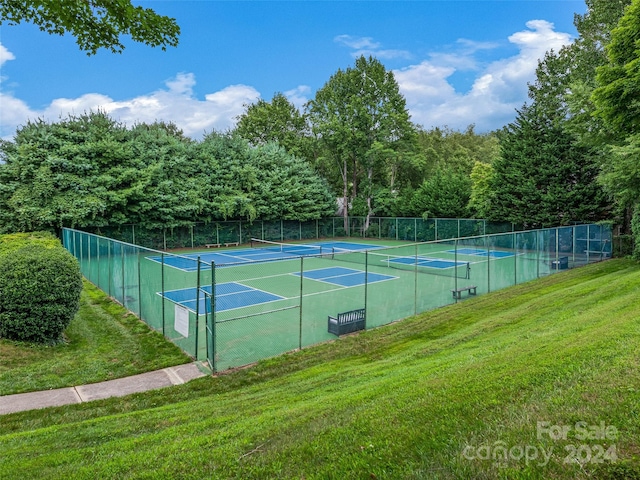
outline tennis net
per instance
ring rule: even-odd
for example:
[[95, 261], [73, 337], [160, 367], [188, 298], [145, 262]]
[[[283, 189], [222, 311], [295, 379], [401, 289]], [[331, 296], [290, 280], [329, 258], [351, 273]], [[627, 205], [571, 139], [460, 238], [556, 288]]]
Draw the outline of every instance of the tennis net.
[[261, 250], [265, 250], [271, 252], [276, 252], [292, 256], [317, 256], [322, 255], [323, 251], [321, 246], [313, 245], [289, 244], [252, 238], [251, 241], [251, 248]]
[[334, 248], [332, 252], [331, 258], [338, 261], [350, 263], [366, 264], [372, 267], [382, 267], [426, 274], [461, 278], [466, 279], [470, 278], [470, 262], [436, 258], [416, 254], [398, 255], [391, 254], [378, 251], [374, 252], [370, 251], [366, 252], [362, 251], [350, 251], [342, 249]]

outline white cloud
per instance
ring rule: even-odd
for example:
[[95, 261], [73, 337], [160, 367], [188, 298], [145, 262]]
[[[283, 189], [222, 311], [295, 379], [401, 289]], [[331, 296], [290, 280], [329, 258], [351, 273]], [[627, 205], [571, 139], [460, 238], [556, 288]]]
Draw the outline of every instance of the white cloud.
[[[487, 131], [499, 128], [515, 118], [515, 110], [527, 101], [527, 83], [535, 80], [535, 72], [538, 62], [548, 50], [557, 50], [571, 42], [570, 34], [554, 31], [553, 24], [543, 20], [533, 20], [526, 23], [527, 29], [513, 34], [507, 39], [520, 50], [516, 55], [481, 66], [470, 54], [481, 49], [494, 48], [492, 43], [479, 44], [464, 40], [459, 42], [462, 49], [458, 55], [450, 54], [444, 55], [434, 54], [429, 59], [394, 72], [414, 122], [421, 124], [426, 128], [446, 125], [455, 129], [464, 129], [470, 124], [475, 124], [478, 131]], [[457, 92], [448, 79], [456, 72], [469, 69], [479, 71], [469, 91]]]
[[344, 34], [344, 35], [335, 36], [334, 41], [347, 47], [354, 50], [351, 54], [352, 58], [357, 58], [361, 56], [372, 56], [379, 59], [392, 59], [403, 58], [407, 59], [411, 58], [411, 54], [405, 50], [383, 49], [382, 50], [380, 42], [376, 42], [370, 37], [356, 37]]
[[15, 58], [15, 57], [12, 52], [11, 52], [5, 47], [1, 44], [0, 45], [0, 66], [4, 64], [7, 61], [16, 59]]
[[[479, 131], [488, 131], [501, 127], [514, 119], [516, 110], [527, 100], [527, 83], [534, 80], [538, 61], [550, 49], [557, 51], [572, 40], [569, 34], [555, 31], [553, 24], [542, 20], [532, 20], [526, 24], [527, 29], [512, 34], [507, 40], [519, 50], [516, 55], [484, 64], [475, 54], [497, 47], [496, 43], [460, 39], [455, 46], [455, 52], [432, 53], [424, 61], [393, 71], [404, 96], [413, 120], [427, 128], [446, 125], [456, 129], [463, 129], [473, 122]], [[194, 93], [196, 79], [194, 73], [182, 72], [166, 81], [164, 87], [134, 98], [115, 100], [101, 93], [86, 93], [75, 98], [58, 98], [42, 109], [36, 110], [7, 90], [0, 91], [0, 137], [9, 139], [19, 126], [39, 118], [54, 122], [71, 115], [100, 109], [127, 125], [143, 122], [150, 123], [156, 121], [173, 122], [189, 136], [199, 138], [206, 132], [214, 130], [223, 131], [233, 127], [237, 117], [245, 111], [245, 105], [255, 102], [261, 96], [254, 87], [240, 84], [228, 86], [199, 98]], [[381, 59], [384, 55], [409, 56], [406, 52], [382, 49], [380, 44], [369, 37], [356, 37], [341, 35], [334, 40], [354, 50], [354, 55], [367, 51]], [[302, 85], [284, 93], [286, 97], [300, 110], [313, 94], [308, 86]], [[460, 72], [476, 77], [467, 91], [456, 91], [450, 78]], [[16, 58], [10, 51], [0, 44], [0, 65]]]
[[7, 94], [1, 94], [2, 112], [0, 119], [0, 133], [3, 138], [10, 138], [19, 126], [24, 124], [29, 120], [43, 118], [49, 121], [56, 121], [69, 115], [101, 110], [107, 113], [113, 118], [128, 125], [158, 121], [173, 122], [187, 135], [196, 138], [213, 130], [224, 131], [234, 126], [236, 117], [244, 111], [244, 105], [256, 101], [260, 96], [258, 91], [251, 86], [241, 85], [232, 85], [213, 93], [206, 94], [204, 100], [197, 99], [192, 92], [196, 82], [193, 73], [180, 73], [165, 82], [166, 88], [157, 90], [149, 94], [125, 100], [117, 101], [105, 95], [94, 93], [88, 93], [76, 98], [56, 98], [42, 110], [31, 110], [25, 102]]
[[304, 106], [309, 100], [309, 96], [311, 92], [311, 88], [306, 85], [302, 85], [290, 90], [284, 92], [285, 97], [297, 108], [301, 111], [303, 110]]

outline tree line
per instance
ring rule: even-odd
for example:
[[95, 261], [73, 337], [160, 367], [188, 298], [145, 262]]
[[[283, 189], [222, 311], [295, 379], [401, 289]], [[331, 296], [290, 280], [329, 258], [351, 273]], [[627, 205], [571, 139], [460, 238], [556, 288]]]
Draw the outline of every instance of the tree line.
[[477, 134], [472, 126], [461, 132], [444, 127], [427, 130], [413, 123], [393, 73], [374, 57], [359, 57], [352, 66], [338, 70], [300, 111], [281, 93], [247, 106], [232, 131], [209, 133], [201, 142], [185, 138], [176, 126], [160, 122], [126, 128], [99, 111], [51, 123], [38, 120], [20, 128], [12, 141], [3, 141], [0, 150], [0, 231], [16, 231], [47, 227], [140, 223], [146, 226], [174, 226], [197, 221], [225, 219], [282, 219], [307, 220], [340, 212], [344, 215], [379, 216], [477, 217], [537, 227], [564, 225], [576, 221], [595, 221], [617, 217], [624, 226], [640, 231], [640, 181], [638, 177], [638, 70], [640, 23], [640, 0], [587, 0], [587, 13], [574, 16], [579, 38], [558, 52], [551, 51], [539, 62], [535, 82], [529, 86], [529, 101], [518, 110], [515, 121], [495, 132]]
[[307, 162], [288, 153], [275, 143], [252, 147], [240, 137], [228, 134], [210, 133], [199, 143], [185, 137], [174, 125], [162, 123], [140, 124], [128, 129], [102, 112], [93, 112], [52, 123], [37, 120], [19, 129], [13, 141], [1, 143], [0, 149], [4, 163], [0, 165], [0, 223], [2, 231], [27, 231], [134, 223], [150, 228], [179, 226], [198, 221], [208, 222], [219, 219], [274, 219], [307, 220], [329, 215], [334, 212], [334, 199], [327, 184]]

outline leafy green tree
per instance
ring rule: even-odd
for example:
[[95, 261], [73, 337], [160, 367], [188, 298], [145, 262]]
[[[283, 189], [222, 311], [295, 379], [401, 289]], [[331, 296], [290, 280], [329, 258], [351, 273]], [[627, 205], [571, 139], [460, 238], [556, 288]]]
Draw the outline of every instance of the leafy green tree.
[[490, 163], [499, 156], [500, 149], [498, 139], [495, 133], [477, 134], [474, 130], [474, 125], [470, 125], [464, 132], [443, 128], [434, 128], [428, 131], [418, 130], [418, 141], [421, 151], [425, 158], [421, 181], [425, 179], [430, 173], [435, 171], [439, 168], [451, 168], [461, 173], [470, 174], [475, 162]]
[[472, 216], [479, 218], [485, 218], [489, 216], [491, 210], [492, 182], [494, 173], [494, 169], [492, 164], [476, 161], [473, 167], [470, 175], [471, 183], [471, 191], [469, 201], [469, 209], [474, 212]]
[[367, 206], [367, 221], [373, 210], [372, 199], [377, 178], [388, 177], [399, 157], [395, 152], [401, 152], [411, 144], [409, 140], [416, 132], [410, 121], [404, 97], [400, 94], [398, 85], [393, 75], [377, 59], [361, 57], [356, 60], [354, 67], [336, 72], [322, 88], [318, 90], [315, 97], [308, 105], [311, 125], [322, 147], [321, 156], [326, 162], [333, 163], [339, 173], [343, 200], [343, 213], [346, 219], [350, 202], [356, 200], [361, 189]]
[[635, 238], [634, 256], [640, 260], [640, 191], [640, 100], [640, 22], [640, 1], [634, 0], [628, 8], [611, 35], [611, 39], [606, 48], [608, 62], [597, 69], [597, 87], [591, 96], [596, 106], [595, 115], [603, 121], [610, 133], [607, 139], [608, 162], [604, 164], [601, 179], [608, 191], [612, 193], [620, 205], [630, 212], [632, 217], [631, 228]]
[[576, 221], [596, 221], [608, 216], [608, 200], [596, 179], [599, 171], [593, 150], [577, 143], [575, 137], [551, 119], [546, 118], [533, 104], [519, 111], [515, 122], [508, 125], [501, 137], [502, 156], [493, 163], [491, 208], [489, 218], [494, 220], [507, 221], [535, 228], [563, 225]]
[[131, 130], [98, 112], [69, 118], [57, 123], [32, 122], [18, 130], [13, 142], [5, 141], [0, 146], [0, 203], [0, 232], [54, 230], [63, 227], [95, 227], [133, 223], [149, 228], [172, 227], [221, 219], [282, 218], [296, 220], [316, 219], [333, 213], [335, 205], [330, 189], [305, 160], [292, 156], [273, 142], [253, 147], [239, 136], [212, 134], [199, 143], [187, 138], [171, 123], [137, 124]]
[[89, 0], [85, 1], [69, 0], [0, 0], [0, 26], [4, 23], [12, 25], [24, 22], [33, 23], [42, 31], [52, 34], [63, 35], [68, 32], [74, 36], [80, 49], [90, 55], [94, 54], [101, 48], [105, 48], [115, 53], [121, 53], [125, 48], [120, 39], [121, 35], [129, 35], [133, 40], [154, 47], [160, 46], [164, 50], [169, 46], [177, 46], [180, 29], [174, 19], [156, 14], [153, 10], [133, 6], [130, 0]]
[[457, 172], [450, 168], [443, 167], [438, 169], [415, 191], [410, 204], [410, 216], [422, 216], [426, 218], [467, 218], [470, 212], [468, 207], [471, 191], [471, 181], [468, 175]]
[[529, 87], [529, 97], [547, 117], [555, 117], [566, 121], [565, 127], [577, 136], [581, 142], [591, 145], [601, 143], [603, 124], [599, 118], [593, 115], [595, 108], [591, 96], [596, 86], [596, 70], [607, 62], [605, 47], [609, 42], [612, 32], [631, 0], [586, 0], [587, 10], [585, 14], [575, 16], [574, 23], [579, 34], [578, 38], [572, 43], [564, 47], [558, 52], [548, 52], [538, 66], [535, 83]]
[[597, 107], [596, 115], [604, 120], [609, 127], [621, 138], [638, 133], [640, 128], [640, 2], [635, 0], [628, 8], [611, 35], [611, 40], [606, 47], [608, 62], [597, 69], [597, 79], [598, 87], [593, 93], [593, 99]]
[[247, 141], [236, 135], [226, 135], [213, 132], [197, 148], [199, 157], [206, 160], [210, 173], [208, 191], [205, 197], [219, 218], [252, 220], [257, 219], [311, 220], [332, 214], [336, 208], [333, 197], [327, 184], [311, 167], [305, 160], [291, 155], [282, 147], [274, 143], [251, 147]]
[[254, 103], [246, 106], [246, 111], [238, 117], [238, 122], [234, 131], [253, 145], [263, 145], [269, 142], [276, 142], [287, 150], [291, 154], [302, 157], [309, 157], [309, 130], [305, 116], [281, 93], [276, 93], [270, 103], [261, 99]]
[[136, 171], [114, 173], [104, 176], [102, 172], [121, 166], [124, 160], [131, 157], [126, 145], [126, 129], [103, 114], [97, 113], [72, 118], [58, 123], [49, 124], [41, 120], [29, 122], [16, 133], [13, 142], [3, 142], [0, 146], [4, 163], [0, 167], [0, 209], [2, 217], [2, 231], [32, 231], [42, 229], [54, 229], [63, 226], [82, 226], [107, 223], [110, 208], [125, 200], [116, 197], [121, 194], [122, 183], [133, 182], [137, 178]]

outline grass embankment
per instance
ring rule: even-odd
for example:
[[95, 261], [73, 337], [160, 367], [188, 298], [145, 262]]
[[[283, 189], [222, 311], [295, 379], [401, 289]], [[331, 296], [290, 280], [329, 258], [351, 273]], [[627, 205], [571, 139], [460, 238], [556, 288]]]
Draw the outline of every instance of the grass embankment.
[[25, 343], [0, 340], [0, 395], [50, 389], [87, 384], [136, 374], [188, 362], [189, 358], [176, 346], [165, 341], [161, 334], [152, 331], [123, 307], [111, 301], [99, 289], [85, 281], [79, 311], [65, 332], [65, 342], [52, 346], [36, 346]]
[[178, 387], [133, 396], [54, 409], [4, 416], [0, 425], [0, 475], [9, 478], [361, 478], [366, 479], [541, 478], [640, 478], [640, 266], [627, 260], [614, 260], [559, 274], [440, 309], [400, 323], [268, 361], [218, 378], [203, 378]]

